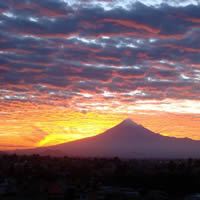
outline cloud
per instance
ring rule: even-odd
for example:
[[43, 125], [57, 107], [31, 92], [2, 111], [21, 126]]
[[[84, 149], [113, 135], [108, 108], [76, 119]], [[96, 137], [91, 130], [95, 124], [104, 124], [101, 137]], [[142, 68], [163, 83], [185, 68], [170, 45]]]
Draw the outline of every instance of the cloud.
[[160, 101], [165, 99], [186, 100], [198, 101], [200, 98], [199, 94], [200, 74], [199, 39], [200, 17], [200, 5], [196, 0], [178, 1], [164, 1], [160, 0], [154, 1], [120, 1], [116, 0], [84, 1], [45, 0], [41, 1], [24, 0], [19, 2], [9, 0], [0, 4], [0, 92], [0, 100], [6, 102], [18, 101], [23, 102], [27, 101], [48, 104], [70, 105], [76, 107], [83, 101], [90, 103], [99, 100], [109, 99], [116, 101], [133, 103], [139, 100], [156, 100]]

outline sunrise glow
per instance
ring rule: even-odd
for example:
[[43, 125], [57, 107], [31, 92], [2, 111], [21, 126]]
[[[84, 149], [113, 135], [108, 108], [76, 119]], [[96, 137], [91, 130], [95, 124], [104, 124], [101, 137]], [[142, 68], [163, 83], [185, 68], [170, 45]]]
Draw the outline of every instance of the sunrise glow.
[[199, 28], [200, 24], [199, 5], [192, 1], [142, 1], [138, 0], [130, 1], [105, 0], [97, 1], [93, 0], [85, 1], [67, 1], [63, 0], [55, 1], [44, 0], [40, 1], [31, 0], [18, 2], [6, 1], [0, 5], [0, 150], [28, 148], [53, 145], [96, 135], [118, 124], [127, 117], [155, 132], [167, 136], [191, 138], [195, 140], [200, 140], [200, 91]]

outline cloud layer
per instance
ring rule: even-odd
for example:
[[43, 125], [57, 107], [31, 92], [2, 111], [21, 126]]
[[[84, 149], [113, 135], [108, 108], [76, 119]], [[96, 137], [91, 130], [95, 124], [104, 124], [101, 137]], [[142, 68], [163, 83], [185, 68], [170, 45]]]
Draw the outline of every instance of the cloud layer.
[[200, 4], [194, 0], [179, 1], [175, 0], [166, 1], [160, 0], [155, 1], [103, 0], [99, 1], [91, 0], [84, 1], [48, 0], [22, 0], [18, 1], [8, 0], [0, 3], [0, 101], [5, 102], [18, 101], [22, 102], [26, 101], [36, 103], [59, 105], [89, 110], [94, 104], [105, 100], [111, 104], [134, 104], [141, 101], [158, 101], [162, 102], [171, 99], [184, 102], [185, 101], [196, 102], [200, 100], [200, 41], [199, 37], [200, 31]]

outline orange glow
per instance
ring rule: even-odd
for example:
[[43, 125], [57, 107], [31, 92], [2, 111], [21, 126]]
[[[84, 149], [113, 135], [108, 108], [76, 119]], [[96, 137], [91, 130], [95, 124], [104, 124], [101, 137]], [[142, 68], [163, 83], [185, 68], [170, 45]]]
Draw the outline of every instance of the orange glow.
[[119, 113], [115, 113], [115, 109], [113, 107], [113, 112], [102, 111], [93, 111], [87, 112], [73, 111], [63, 107], [47, 105], [37, 105], [29, 103], [20, 103], [16, 102], [5, 106], [0, 111], [0, 149], [11, 149], [32, 147], [52, 145], [82, 138], [96, 135], [103, 132], [119, 123], [124, 119], [128, 117], [132, 118], [136, 122], [146, 127], [155, 132], [163, 134], [163, 135], [179, 137], [189, 137], [195, 139], [200, 139], [200, 114], [192, 114], [180, 113], [178, 114], [154, 111], [150, 110], [145, 112], [137, 111], [127, 114]]

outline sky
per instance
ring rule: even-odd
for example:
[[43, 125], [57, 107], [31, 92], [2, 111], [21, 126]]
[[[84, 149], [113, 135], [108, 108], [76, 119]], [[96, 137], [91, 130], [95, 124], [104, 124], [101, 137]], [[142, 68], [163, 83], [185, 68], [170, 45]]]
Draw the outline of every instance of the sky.
[[0, 0], [0, 150], [27, 148], [57, 144], [99, 134], [128, 117], [157, 133], [167, 136], [180, 137], [188, 137], [200, 141], [200, 0], [47, 0]]

